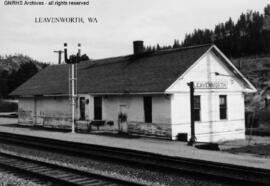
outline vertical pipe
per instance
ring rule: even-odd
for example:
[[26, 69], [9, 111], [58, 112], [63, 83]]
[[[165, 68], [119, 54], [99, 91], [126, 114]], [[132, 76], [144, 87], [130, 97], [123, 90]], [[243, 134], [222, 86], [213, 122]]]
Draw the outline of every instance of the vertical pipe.
[[67, 43], [64, 43], [64, 58], [66, 63], [68, 63], [69, 59], [68, 61], [67, 47]]
[[34, 125], [37, 125], [37, 96], [34, 96]]
[[[214, 105], [213, 107], [214, 102], [213, 97], [213, 92], [210, 87], [210, 89], [206, 92], [208, 92], [208, 113], [209, 133], [209, 137], [211, 142], [213, 141], [213, 137], [212, 133], [214, 132], [214, 127], [213, 129], [214, 123], [214, 115], [213, 115], [215, 111], [214, 110]], [[214, 74], [211, 61], [210, 54], [207, 54], [206, 59], [206, 64], [207, 80], [208, 82], [212, 82], [213, 81], [213, 77], [212, 74]]]
[[62, 51], [59, 51], [59, 57], [58, 64], [61, 64], [61, 61]]
[[81, 55], [81, 47], [80, 49], [81, 45], [82, 44], [78, 43], [78, 54], [77, 54], [79, 58]]
[[71, 78], [71, 70], [69, 66], [68, 69], [68, 91], [69, 101], [71, 97], [70, 98], [71, 92], [71, 88], [70, 84]]
[[80, 49], [81, 45], [82, 44], [78, 43], [78, 49], [76, 61], [75, 68], [75, 93], [77, 97], [77, 93], [78, 87], [77, 89], [78, 85], [78, 70], [77, 63], [81, 62], [80, 61], [81, 53], [81, 47]]

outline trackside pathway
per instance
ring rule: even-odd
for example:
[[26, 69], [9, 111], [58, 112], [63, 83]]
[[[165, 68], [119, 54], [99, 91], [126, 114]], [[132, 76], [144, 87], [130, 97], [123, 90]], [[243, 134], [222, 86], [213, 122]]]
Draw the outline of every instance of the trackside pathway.
[[13, 125], [0, 125], [0, 131], [39, 137], [43, 137], [68, 141], [79, 142], [83, 143], [99, 145], [122, 148], [130, 149], [149, 152], [164, 155], [198, 159], [216, 162], [220, 162], [225, 163], [259, 168], [270, 169], [270, 158], [264, 158], [241, 155], [237, 155], [224, 152], [214, 151], [201, 150], [194, 147], [187, 146], [185, 142], [172, 141], [147, 138], [128, 138], [111, 136], [107, 136], [92, 134], [87, 134], [60, 132], [40, 130], [33, 129], [25, 127], [26, 128], [17, 127]]

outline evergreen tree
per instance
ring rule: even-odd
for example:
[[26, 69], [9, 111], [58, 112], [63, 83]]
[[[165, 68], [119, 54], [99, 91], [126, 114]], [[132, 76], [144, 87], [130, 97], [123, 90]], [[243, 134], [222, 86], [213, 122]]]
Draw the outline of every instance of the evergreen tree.
[[195, 29], [191, 34], [186, 34], [184, 39], [180, 45], [178, 40], [174, 40], [173, 46], [160, 46], [158, 43], [156, 49], [153, 50], [160, 50], [172, 48], [187, 47], [185, 46], [199, 45], [213, 43], [219, 47], [227, 56], [232, 57], [237, 57], [253, 55], [270, 54], [270, 5], [267, 5], [264, 9], [264, 14], [260, 14], [259, 12], [255, 11], [249, 10], [245, 13], [242, 13], [235, 24], [230, 17], [226, 22], [215, 25], [214, 30], [206, 29]]

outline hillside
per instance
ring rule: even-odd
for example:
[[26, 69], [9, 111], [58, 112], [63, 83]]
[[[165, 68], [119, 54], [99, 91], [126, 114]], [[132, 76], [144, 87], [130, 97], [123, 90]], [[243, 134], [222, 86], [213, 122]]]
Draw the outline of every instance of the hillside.
[[266, 105], [265, 100], [265, 98], [270, 97], [270, 91], [267, 89], [270, 89], [270, 55], [266, 55], [262, 56], [254, 56], [231, 59], [234, 64], [253, 84], [257, 89], [257, 93], [253, 94], [250, 94], [246, 96], [246, 109], [247, 111], [260, 110], [264, 109]]
[[20, 55], [16, 55], [0, 56], [0, 88], [1, 86], [0, 93], [0, 98], [7, 97], [9, 93], [36, 73], [46, 66], [47, 66], [47, 64], [34, 60], [31, 58], [27, 56], [19, 54]]
[[205, 29], [197, 28], [192, 32], [186, 34], [184, 39], [180, 42], [177, 38], [172, 45], [165, 46], [161, 46], [158, 44], [155, 46], [147, 46], [145, 51], [153, 51], [174, 48], [178, 48], [196, 45], [209, 44], [215, 44], [225, 55], [231, 59], [237, 68], [254, 84], [258, 91], [256, 94], [250, 94], [246, 96], [246, 111], [262, 110], [266, 110], [267, 103], [265, 98], [269, 99], [269, 111], [270, 109], [270, 3], [264, 7], [264, 11], [262, 13], [255, 10], [246, 10], [248, 12], [239, 14], [239, 18], [235, 22], [230, 18], [225, 22], [217, 24], [214, 29]]
[[253, 56], [237, 58], [231, 59], [235, 66], [250, 80], [251, 80], [253, 84], [257, 87], [263, 82], [260, 81], [267, 81], [266, 77], [261, 75], [261, 73], [269, 68], [270, 70], [270, 55], [265, 55], [261, 56]]
[[19, 54], [20, 55], [11, 55], [3, 57], [4, 56], [0, 56], [0, 71], [7, 71], [11, 73], [13, 71], [18, 71], [21, 65], [29, 62], [35, 64], [38, 69], [42, 69], [44, 65], [46, 65], [47, 64], [34, 60], [27, 56]]

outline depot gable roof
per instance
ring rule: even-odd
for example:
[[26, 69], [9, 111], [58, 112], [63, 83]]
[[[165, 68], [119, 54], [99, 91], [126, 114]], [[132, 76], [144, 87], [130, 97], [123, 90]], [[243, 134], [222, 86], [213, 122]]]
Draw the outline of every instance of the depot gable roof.
[[[78, 81], [77, 89], [79, 93], [102, 94], [117, 94], [140, 93], [164, 93], [167, 88], [179, 77], [198, 59], [205, 53], [213, 47], [213, 45], [203, 45], [177, 49], [173, 49], [149, 53], [145, 53], [138, 55], [133, 55], [90, 61], [86, 61], [79, 63], [77, 67]], [[69, 65], [63, 64], [61, 65], [52, 65], [45, 68], [16, 89], [9, 95], [18, 96], [50, 95], [63, 94], [69, 94], [69, 88], [68, 78], [69, 72]]]

